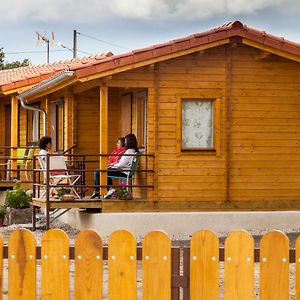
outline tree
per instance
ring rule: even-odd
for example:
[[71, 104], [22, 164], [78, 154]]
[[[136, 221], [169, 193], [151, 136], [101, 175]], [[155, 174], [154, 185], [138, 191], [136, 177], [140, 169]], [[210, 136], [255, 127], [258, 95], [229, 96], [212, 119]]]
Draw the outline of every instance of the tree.
[[30, 65], [30, 63], [29, 59], [25, 59], [21, 62], [22, 61], [15, 61], [8, 63], [9, 62], [5, 62], [5, 55], [3, 51], [3, 48], [0, 48], [0, 70], [10, 69], [15, 68], [21, 67], [25, 67]]

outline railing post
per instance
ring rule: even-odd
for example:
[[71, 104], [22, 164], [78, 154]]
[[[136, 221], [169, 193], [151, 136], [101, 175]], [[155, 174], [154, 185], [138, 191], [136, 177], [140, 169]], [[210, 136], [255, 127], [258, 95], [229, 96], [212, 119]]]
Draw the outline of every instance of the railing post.
[[50, 157], [48, 153], [46, 156], [46, 230], [49, 230], [50, 226], [50, 211], [49, 213], [50, 207], [50, 190], [49, 185], [50, 187], [49, 178], [50, 180], [49, 173], [50, 161]]
[[[171, 276], [174, 277], [178, 277], [180, 274], [180, 249], [178, 248], [172, 248], [171, 251]], [[179, 300], [180, 295], [179, 292], [179, 287], [174, 287], [172, 284], [171, 289], [171, 299], [174, 300]]]
[[189, 286], [190, 286], [189, 282], [190, 266], [190, 248], [183, 248], [183, 276], [187, 278], [188, 278], [188, 282], [187, 286], [183, 287], [183, 300], [189, 300], [190, 298], [190, 291]]

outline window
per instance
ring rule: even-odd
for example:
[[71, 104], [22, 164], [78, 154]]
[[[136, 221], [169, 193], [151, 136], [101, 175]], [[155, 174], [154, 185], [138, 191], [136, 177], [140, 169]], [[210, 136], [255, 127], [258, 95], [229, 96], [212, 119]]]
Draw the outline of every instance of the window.
[[[38, 143], [40, 136], [40, 112], [38, 111], [31, 110], [27, 110], [27, 145], [35, 145]], [[40, 104], [35, 104], [31, 106], [33, 107], [38, 108], [40, 107]]]
[[178, 134], [179, 136], [179, 141], [180, 151], [210, 151], [219, 152], [219, 99], [184, 98], [181, 97], [179, 107], [179, 116], [181, 121], [179, 125], [180, 126]]

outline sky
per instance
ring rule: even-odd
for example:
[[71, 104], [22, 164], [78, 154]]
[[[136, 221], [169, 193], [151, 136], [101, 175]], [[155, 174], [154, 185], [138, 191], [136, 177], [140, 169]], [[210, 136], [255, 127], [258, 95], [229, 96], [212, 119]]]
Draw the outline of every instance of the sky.
[[[18, 0], [0, 0], [0, 47], [4, 48], [6, 62], [28, 58], [32, 64], [42, 64], [47, 62], [46, 44], [42, 41], [37, 42], [37, 32], [48, 37], [50, 41], [50, 62], [68, 59], [72, 59], [73, 31], [77, 29], [77, 56], [86, 56], [110, 51], [117, 54], [182, 37], [191, 34], [208, 30], [232, 21], [239, 20], [249, 26], [300, 43], [300, 0], [294, 0], [138, 0]], [[58, 45], [59, 42], [71, 49], [67, 50]], [[51, 41], [52, 31], [54, 35], [54, 42]]]

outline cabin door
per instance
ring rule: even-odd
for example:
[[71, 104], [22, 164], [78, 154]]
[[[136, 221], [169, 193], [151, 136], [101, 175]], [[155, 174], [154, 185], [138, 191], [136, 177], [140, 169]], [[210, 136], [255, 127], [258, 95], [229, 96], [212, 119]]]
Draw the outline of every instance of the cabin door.
[[[11, 105], [6, 105], [5, 108], [5, 147], [9, 147], [11, 146]], [[5, 156], [10, 156], [10, 150], [11, 149], [7, 148], [5, 150]]]

